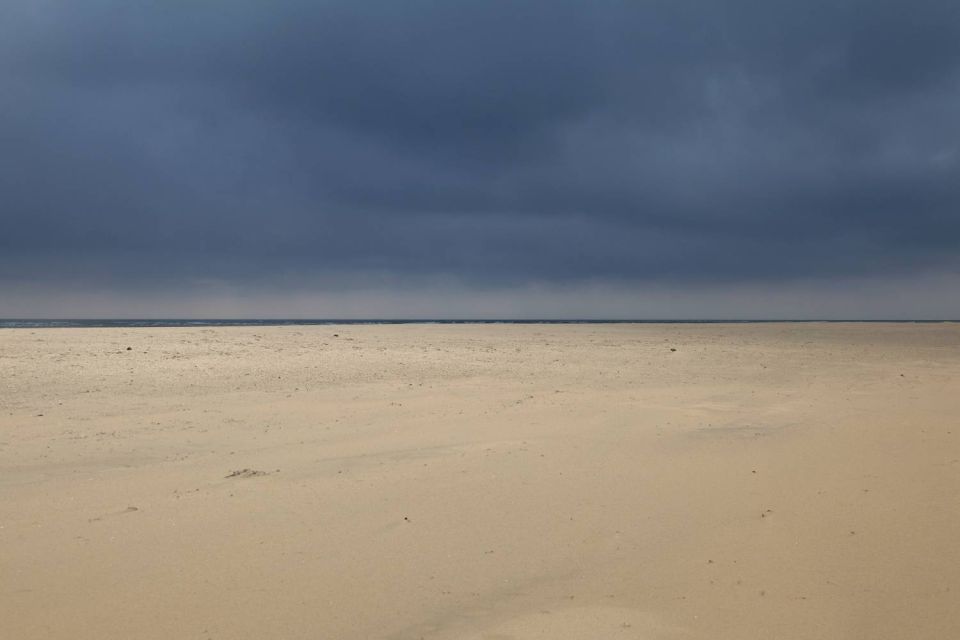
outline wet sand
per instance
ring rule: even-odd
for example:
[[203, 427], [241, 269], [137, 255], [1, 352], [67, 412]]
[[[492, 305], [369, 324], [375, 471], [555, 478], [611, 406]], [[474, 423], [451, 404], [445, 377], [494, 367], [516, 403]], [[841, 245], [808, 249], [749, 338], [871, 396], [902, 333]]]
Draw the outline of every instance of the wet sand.
[[698, 639], [945, 638], [960, 636], [960, 329], [952, 324], [740, 324], [732, 325], [442, 325], [132, 329], [0, 330], [0, 637], [15, 639], [356, 639], [694, 638]]

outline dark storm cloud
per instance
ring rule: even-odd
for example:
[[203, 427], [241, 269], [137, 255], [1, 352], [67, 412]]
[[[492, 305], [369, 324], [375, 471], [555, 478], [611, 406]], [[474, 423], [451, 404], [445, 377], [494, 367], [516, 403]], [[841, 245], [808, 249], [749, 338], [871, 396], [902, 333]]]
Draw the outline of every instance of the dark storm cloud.
[[101, 277], [170, 283], [186, 277], [244, 278], [319, 273], [449, 274], [476, 282], [568, 281], [578, 279], [732, 281], [877, 274], [959, 266], [960, 219], [960, 5], [953, 1], [765, 2], [466, 1], [80, 2], [26, 0], [6, 4], [0, 22], [0, 279]]

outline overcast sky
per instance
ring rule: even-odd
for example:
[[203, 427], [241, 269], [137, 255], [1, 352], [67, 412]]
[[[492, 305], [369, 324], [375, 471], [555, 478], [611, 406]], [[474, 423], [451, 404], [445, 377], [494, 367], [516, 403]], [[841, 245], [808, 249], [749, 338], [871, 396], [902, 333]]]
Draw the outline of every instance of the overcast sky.
[[0, 9], [0, 316], [251, 315], [255, 316], [848, 317], [960, 317], [960, 3], [955, 0], [659, 0], [432, 0], [152, 0], [6, 0]]

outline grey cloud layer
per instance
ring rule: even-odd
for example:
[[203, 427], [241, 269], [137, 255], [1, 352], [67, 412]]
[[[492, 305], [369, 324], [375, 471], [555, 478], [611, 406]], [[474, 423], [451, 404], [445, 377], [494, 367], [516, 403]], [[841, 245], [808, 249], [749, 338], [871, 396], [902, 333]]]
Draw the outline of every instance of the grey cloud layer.
[[0, 278], [112, 277], [141, 282], [189, 277], [246, 278], [285, 274], [380, 271], [414, 275], [447, 274], [482, 283], [591, 279], [727, 281], [877, 274], [959, 266], [960, 228], [960, 5], [953, 1], [581, 2], [430, 1], [388, 2], [22, 2], [8, 3], [0, 31], [0, 221]]

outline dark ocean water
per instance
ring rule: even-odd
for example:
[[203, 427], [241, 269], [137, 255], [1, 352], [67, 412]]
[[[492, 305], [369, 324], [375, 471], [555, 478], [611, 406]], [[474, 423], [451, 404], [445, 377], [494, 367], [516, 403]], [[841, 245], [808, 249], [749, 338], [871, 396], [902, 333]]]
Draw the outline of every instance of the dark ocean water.
[[955, 322], [951, 320], [816, 320], [718, 319], [550, 319], [0, 319], [0, 328], [119, 328], [142, 327], [200, 327], [349, 325], [406, 324], [628, 324], [632, 323], [659, 324], [772, 323], [783, 322], [893, 322], [922, 323]]

